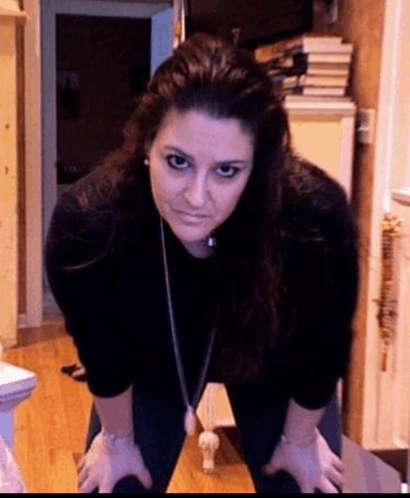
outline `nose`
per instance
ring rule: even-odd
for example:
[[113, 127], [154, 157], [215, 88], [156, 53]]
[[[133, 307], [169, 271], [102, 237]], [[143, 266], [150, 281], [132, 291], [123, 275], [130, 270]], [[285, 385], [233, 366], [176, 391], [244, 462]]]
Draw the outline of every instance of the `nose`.
[[186, 200], [192, 207], [197, 208], [201, 208], [205, 204], [207, 193], [207, 189], [206, 178], [198, 176], [192, 178], [187, 187], [184, 196]]

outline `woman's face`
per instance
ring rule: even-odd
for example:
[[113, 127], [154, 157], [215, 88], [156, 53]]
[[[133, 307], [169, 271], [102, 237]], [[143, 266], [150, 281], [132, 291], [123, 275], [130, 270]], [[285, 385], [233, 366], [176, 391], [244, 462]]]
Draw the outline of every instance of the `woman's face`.
[[210, 232], [223, 223], [233, 212], [244, 190], [253, 167], [254, 140], [252, 135], [243, 128], [239, 120], [233, 119], [214, 119], [205, 112], [193, 110], [181, 113], [173, 109], [167, 113], [148, 153], [151, 185], [154, 200], [160, 214], [167, 222], [176, 236], [185, 246], [190, 253], [202, 258], [207, 255], [206, 239]]

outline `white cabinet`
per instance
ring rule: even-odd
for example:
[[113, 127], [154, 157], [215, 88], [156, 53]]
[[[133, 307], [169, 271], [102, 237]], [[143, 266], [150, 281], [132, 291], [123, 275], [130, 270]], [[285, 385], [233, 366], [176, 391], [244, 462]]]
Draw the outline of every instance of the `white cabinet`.
[[344, 187], [350, 197], [351, 192], [352, 170], [356, 107], [353, 102], [301, 102], [286, 103], [285, 107], [288, 113], [294, 151], [309, 160], [326, 171]]

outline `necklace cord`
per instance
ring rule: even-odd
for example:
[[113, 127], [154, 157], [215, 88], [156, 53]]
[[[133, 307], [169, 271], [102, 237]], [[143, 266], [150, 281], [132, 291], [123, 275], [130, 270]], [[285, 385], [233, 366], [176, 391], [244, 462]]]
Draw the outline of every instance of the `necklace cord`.
[[180, 385], [185, 405], [188, 410], [195, 408], [199, 400], [202, 390], [209, 365], [214, 342], [216, 328], [214, 325], [211, 331], [209, 344], [204, 360], [204, 364], [198, 380], [198, 386], [191, 405], [189, 402], [188, 392], [180, 352], [178, 345], [172, 302], [170, 281], [164, 232], [163, 219], [161, 216], [160, 222], [162, 250], [165, 280], [167, 295], [168, 312], [169, 314], [174, 352], [175, 356]]

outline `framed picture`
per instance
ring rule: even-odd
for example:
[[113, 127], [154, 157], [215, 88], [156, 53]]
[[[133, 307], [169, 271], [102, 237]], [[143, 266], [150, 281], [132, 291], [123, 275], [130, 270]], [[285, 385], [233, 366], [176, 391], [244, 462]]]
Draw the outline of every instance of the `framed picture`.
[[80, 88], [79, 75], [77, 71], [69, 70], [57, 70], [57, 117], [64, 119], [80, 119], [80, 99], [79, 90]]

